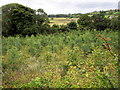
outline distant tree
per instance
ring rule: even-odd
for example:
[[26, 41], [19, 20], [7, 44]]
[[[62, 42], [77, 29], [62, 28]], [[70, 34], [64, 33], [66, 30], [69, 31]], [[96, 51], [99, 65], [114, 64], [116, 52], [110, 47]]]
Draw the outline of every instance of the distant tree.
[[58, 29], [59, 29], [59, 25], [55, 24], [51, 27]]
[[2, 18], [3, 16], [2, 23], [3, 27], [2, 34], [5, 36], [20, 34], [22, 33], [24, 29], [31, 27], [32, 24], [33, 26], [34, 22], [34, 10], [32, 10], [32, 9], [19, 4], [13, 3], [14, 4], [10, 4], [2, 6], [2, 12], [3, 12], [2, 16], [3, 14]]
[[[28, 35], [29, 35], [29, 36], [33, 34], [35, 35], [40, 32], [43, 32], [44, 31], [43, 27], [46, 27], [46, 25], [48, 21], [47, 14], [43, 11], [45, 10], [39, 9], [37, 11], [30, 8], [24, 6], [20, 4], [14, 3], [10, 4], [9, 4], [2, 6], [2, 13], [3, 11], [2, 18], [3, 16], [2, 23], [3, 28], [2, 33], [2, 35], [7, 36], [11, 36], [9, 35], [13, 36], [18, 34], [25, 35], [23, 36]], [[35, 13], [38, 11], [38, 14]], [[41, 12], [42, 14], [39, 13]], [[42, 31], [39, 31], [40, 30]]]
[[37, 25], [40, 25], [44, 23], [45, 22], [45, 18], [44, 18], [40, 15], [35, 15], [35, 20]]
[[106, 11], [100, 11], [101, 16], [102, 15], [105, 15], [106, 13]]
[[23, 36], [29, 35], [27, 36], [35, 35], [36, 36], [39, 32], [40, 27], [38, 25], [34, 24], [35, 25], [31, 25], [31, 27], [25, 28], [22, 33]]
[[45, 23], [45, 24], [40, 25], [39, 28], [39, 33], [42, 34], [49, 34], [51, 29], [50, 30], [50, 25]]
[[77, 30], [77, 23], [72, 21], [73, 22], [71, 22], [67, 24], [69, 29], [73, 30]]
[[53, 33], [59, 32], [59, 25], [54, 24], [51, 28], [50, 32]]
[[98, 30], [104, 30], [109, 27], [110, 21], [109, 19], [103, 17], [105, 16], [102, 14], [96, 14], [92, 16], [93, 24], [94, 24], [94, 28]]
[[110, 28], [113, 30], [120, 30], [120, 16], [117, 17], [119, 18], [115, 18], [111, 19], [110, 24]]
[[37, 11], [36, 16], [36, 20], [37, 24], [42, 24], [44, 23], [42, 22], [47, 23], [49, 22], [48, 17], [46, 11], [45, 13], [43, 9], [37, 9], [36, 13]]
[[43, 9], [37, 9], [37, 11], [39, 15], [42, 14], [46, 14]]
[[52, 18], [51, 16], [51, 20], [54, 20], [53, 16]]
[[79, 27], [84, 27], [82, 28], [86, 27], [91, 28], [93, 27], [92, 22], [91, 16], [90, 18], [87, 14], [82, 14], [78, 20], [77, 22], [78, 22]]
[[60, 25], [60, 26], [59, 30], [63, 32], [68, 31], [69, 31], [69, 29], [67, 25]]

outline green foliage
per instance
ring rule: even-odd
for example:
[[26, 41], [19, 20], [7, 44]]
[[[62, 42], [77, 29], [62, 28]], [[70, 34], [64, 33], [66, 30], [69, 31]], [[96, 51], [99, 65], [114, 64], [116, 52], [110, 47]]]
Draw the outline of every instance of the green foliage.
[[77, 30], [77, 23], [75, 22], [71, 22], [67, 24], [69, 29], [73, 30]]
[[3, 21], [3, 34], [4, 36], [8, 36], [10, 35], [12, 36], [16, 34], [21, 34], [24, 30], [26, 28], [30, 28], [31, 25], [33, 25], [34, 19], [33, 20], [34, 12], [33, 10], [29, 8], [19, 4], [13, 3], [14, 4], [10, 4], [3, 6], [2, 5], [3, 18], [2, 23]]
[[78, 20], [77, 23], [78, 21], [79, 27], [84, 27], [82, 28], [87, 27], [91, 28], [92, 26], [92, 21], [90, 17], [86, 14], [82, 14]]
[[[28, 87], [33, 88], [31, 87], [40, 88], [38, 87], [47, 88], [118, 88], [118, 54], [117, 50], [118, 46], [118, 32], [114, 32], [109, 30], [107, 31], [82, 31], [82, 32], [73, 30], [69, 32], [56, 34], [44, 35], [36, 35], [36, 37], [32, 35], [33, 36], [19, 37], [20, 36], [14, 37], [3, 37], [3, 57], [2, 55], [3, 63], [3, 74], [4, 72], [3, 81], [3, 87], [6, 88], [15, 88]], [[106, 48], [105, 50], [103, 46], [102, 45], [106, 42], [98, 37], [98, 36], [102, 35], [102, 37], [106, 38], [108, 37], [112, 40], [108, 41], [108, 42], [112, 48], [111, 49], [112, 53], [113, 51], [114, 57]], [[54, 27], [58, 27], [55, 24]]]
[[97, 14], [92, 16], [94, 27], [95, 29], [100, 30], [106, 30], [104, 29], [109, 28], [110, 20], [106, 18], [105, 19], [103, 14]]
[[50, 33], [56, 33], [60, 31], [59, 29], [59, 25], [55, 24], [51, 26], [53, 27], [50, 28]]
[[68, 31], [69, 31], [69, 29], [67, 25], [60, 25], [60, 29], [59, 30], [63, 32]]
[[[33, 34], [34, 35], [39, 34], [37, 33], [43, 32], [42, 30], [43, 28], [46, 29], [46, 25], [45, 27], [43, 24], [47, 25], [45, 24], [49, 22], [48, 21], [47, 14], [41, 9], [38, 10], [38, 15], [36, 11], [32, 9], [16, 3], [11, 3], [13, 4], [9, 4], [2, 6], [2, 10], [3, 14], [2, 13], [3, 17], [2, 15], [3, 19], [2, 20], [3, 26], [2, 35], [5, 36], [10, 36], [21, 35], [26, 36], [24, 35], [29, 35], [29, 36]], [[40, 29], [41, 31], [38, 30]]]
[[110, 28], [114, 30], [120, 30], [120, 25], [119, 27], [120, 23], [120, 16], [117, 18], [113, 18], [110, 22]]

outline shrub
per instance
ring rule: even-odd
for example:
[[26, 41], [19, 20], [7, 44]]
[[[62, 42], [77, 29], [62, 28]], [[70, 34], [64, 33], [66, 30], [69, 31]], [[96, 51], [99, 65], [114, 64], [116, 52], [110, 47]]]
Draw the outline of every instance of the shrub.
[[73, 30], [77, 30], [77, 23], [75, 22], [71, 22], [67, 24], [69, 29]]
[[110, 28], [113, 30], [120, 30], [120, 16], [117, 18], [113, 18], [110, 22]]

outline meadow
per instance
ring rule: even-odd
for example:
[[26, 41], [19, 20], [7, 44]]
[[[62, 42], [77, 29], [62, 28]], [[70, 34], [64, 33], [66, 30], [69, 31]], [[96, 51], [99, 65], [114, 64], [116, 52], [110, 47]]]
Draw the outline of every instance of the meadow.
[[76, 21], [80, 18], [66, 18], [62, 17], [64, 18], [61, 17], [59, 18], [49, 18], [50, 22], [50, 24], [51, 26], [55, 24], [60, 25], [66, 25], [66, 24], [71, 22], [72, 21], [78, 22]]
[[74, 31], [76, 30], [68, 32], [52, 34], [48, 35], [40, 35], [28, 37], [19, 37], [21, 36], [14, 37], [8, 36], [10, 37], [3, 37], [2, 40], [2, 68], [4, 74], [3, 75], [3, 87], [6, 88], [11, 88], [32, 87], [54, 88], [118, 88], [118, 36], [118, 32], [116, 31], [104, 30], [106, 31], [88, 31], [90, 30], [84, 31]]

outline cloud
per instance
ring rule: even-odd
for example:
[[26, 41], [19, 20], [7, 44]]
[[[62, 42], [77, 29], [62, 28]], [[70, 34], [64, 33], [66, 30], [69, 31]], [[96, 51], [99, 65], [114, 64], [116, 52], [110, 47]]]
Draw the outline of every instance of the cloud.
[[65, 13], [69, 14], [67, 13], [84, 13], [98, 10], [102, 10], [113, 9], [118, 8], [118, 1], [120, 0], [0, 0], [0, 6], [3, 5], [10, 3], [16, 3], [16, 2], [20, 4], [22, 4], [29, 7], [33, 9], [37, 9], [41, 8], [44, 9], [45, 12], [49, 14], [54, 14]]
[[[114, 9], [118, 8], [118, 5], [117, 4], [119, 3], [115, 2], [76, 2], [78, 3], [74, 2], [69, 2], [68, 1], [64, 2], [56, 3], [56, 7], [53, 9], [56, 9], [56, 11], [54, 10], [55, 11], [51, 13], [60, 13], [58, 12], [65, 13], [85, 13], [93, 11], [104, 10]], [[47, 12], [49, 12], [48, 10]]]
[[84, 8], [82, 9], [87, 8], [115, 8], [116, 7], [117, 9], [117, 3], [115, 2], [88, 2], [84, 3], [76, 3], [75, 6], [77, 7]]

